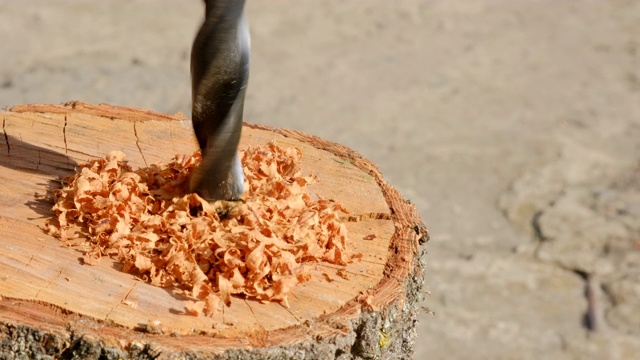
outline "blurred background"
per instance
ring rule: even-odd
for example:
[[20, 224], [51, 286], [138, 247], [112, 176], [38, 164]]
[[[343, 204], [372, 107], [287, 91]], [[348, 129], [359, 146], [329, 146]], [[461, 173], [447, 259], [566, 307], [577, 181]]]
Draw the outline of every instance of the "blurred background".
[[[349, 146], [379, 165], [386, 179], [418, 207], [431, 234], [425, 277], [431, 293], [423, 304], [436, 315], [421, 314], [415, 359], [640, 359], [640, 1], [474, 0], [247, 0], [252, 37], [252, 65], [245, 112], [249, 122], [306, 131]], [[29, 0], [0, 0], [0, 107], [21, 103], [102, 102], [190, 116], [189, 50], [204, 13], [200, 0]]]

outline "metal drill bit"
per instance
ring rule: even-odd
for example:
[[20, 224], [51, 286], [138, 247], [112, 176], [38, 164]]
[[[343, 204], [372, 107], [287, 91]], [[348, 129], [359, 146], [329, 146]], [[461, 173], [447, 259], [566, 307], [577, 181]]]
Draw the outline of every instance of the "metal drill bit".
[[190, 183], [191, 190], [208, 200], [238, 200], [244, 189], [244, 180], [240, 161], [237, 150], [242, 128], [244, 100], [249, 74], [250, 40], [248, 25], [244, 15], [245, 0], [206, 0], [205, 19], [193, 43], [191, 58], [192, 102], [192, 121], [195, 133], [202, 152], [202, 162], [192, 176]]

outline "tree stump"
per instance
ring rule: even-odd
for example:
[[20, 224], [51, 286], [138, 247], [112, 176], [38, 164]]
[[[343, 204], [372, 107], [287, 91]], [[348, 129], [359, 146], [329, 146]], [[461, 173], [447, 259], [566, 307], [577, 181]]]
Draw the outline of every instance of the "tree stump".
[[[303, 152], [302, 173], [315, 173], [320, 181], [309, 186], [310, 193], [340, 201], [351, 213], [346, 223], [355, 252], [363, 253], [362, 260], [347, 265], [345, 278], [335, 276], [337, 266], [319, 263], [310, 281], [296, 286], [289, 297], [289, 308], [277, 302], [265, 303], [234, 297], [231, 305], [214, 317], [182, 315], [183, 301], [167, 290], [150, 285], [132, 275], [118, 271], [113, 261], [102, 261], [96, 266], [82, 265], [79, 252], [62, 244], [42, 230], [45, 220], [53, 216], [51, 190], [57, 186], [61, 177], [70, 175], [78, 162], [100, 157], [113, 150], [123, 150], [134, 169], [157, 162], [168, 162], [176, 153], [192, 154], [197, 147], [190, 122], [179, 115], [171, 116], [137, 109], [73, 102], [62, 105], [19, 105], [0, 113], [4, 140], [0, 140], [0, 335], [0, 359], [49, 358], [104, 359], [136, 358], [205, 359], [412, 359], [418, 303], [422, 298], [424, 244], [429, 236], [415, 207], [384, 181], [376, 166], [348, 148], [301, 132], [249, 124], [244, 125], [240, 148], [274, 141], [279, 144], [298, 146]], [[127, 302], [135, 301], [136, 307], [127, 306]]]

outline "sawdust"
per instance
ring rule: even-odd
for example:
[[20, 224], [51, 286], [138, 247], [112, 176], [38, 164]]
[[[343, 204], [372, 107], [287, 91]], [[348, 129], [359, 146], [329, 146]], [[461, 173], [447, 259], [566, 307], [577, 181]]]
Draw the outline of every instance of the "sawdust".
[[192, 193], [187, 193], [188, 177], [201, 160], [199, 151], [192, 156], [178, 155], [168, 164], [151, 166], [133, 171], [122, 152], [114, 151], [101, 159], [96, 159], [80, 165], [75, 175], [64, 180], [64, 186], [54, 193], [56, 219], [47, 223], [47, 230], [70, 246], [84, 250], [84, 263], [92, 265], [105, 255], [122, 263], [122, 271], [135, 274], [151, 284], [162, 287], [171, 287], [192, 299], [185, 306], [185, 313], [215, 315], [223, 303], [230, 306], [232, 294], [263, 301], [279, 301], [287, 305], [287, 295], [297, 284], [311, 280], [310, 263], [322, 261], [343, 266], [362, 255], [352, 253], [348, 245], [347, 231], [338, 214], [349, 212], [337, 202], [320, 198], [313, 200], [307, 191], [307, 185], [318, 180], [312, 176], [302, 176], [299, 170], [303, 152], [297, 148], [282, 148], [274, 143], [261, 146], [251, 147], [241, 152], [245, 178], [245, 192], [242, 203], [219, 202], [210, 203]]

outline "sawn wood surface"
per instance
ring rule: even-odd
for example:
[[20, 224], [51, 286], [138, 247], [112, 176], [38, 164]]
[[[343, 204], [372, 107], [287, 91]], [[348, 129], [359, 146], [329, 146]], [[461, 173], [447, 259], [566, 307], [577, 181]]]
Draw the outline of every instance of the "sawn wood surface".
[[398, 192], [384, 181], [376, 166], [346, 147], [300, 132], [248, 124], [244, 125], [240, 148], [274, 141], [283, 146], [298, 146], [303, 152], [302, 172], [316, 174], [320, 181], [310, 186], [310, 194], [338, 200], [350, 211], [347, 226], [354, 251], [363, 253], [363, 257], [346, 267], [347, 280], [335, 274], [338, 266], [320, 263], [315, 267], [312, 280], [296, 287], [289, 297], [289, 308], [277, 302], [263, 303], [234, 297], [231, 306], [213, 318], [184, 315], [184, 300], [170, 291], [150, 285], [131, 275], [120, 272], [112, 261], [104, 259], [96, 266], [82, 265], [80, 253], [43, 232], [44, 221], [53, 216], [51, 190], [58, 186], [60, 178], [71, 174], [77, 163], [101, 156], [112, 150], [123, 150], [134, 169], [158, 162], [168, 162], [176, 153], [192, 154], [197, 146], [189, 120], [179, 115], [171, 116], [135, 109], [72, 102], [62, 105], [19, 105], [0, 113], [4, 139], [0, 139], [0, 323], [25, 325], [53, 333], [80, 332], [126, 348], [132, 341], [153, 342], [178, 351], [183, 349], [221, 352], [229, 348], [263, 347], [311, 341], [316, 337], [341, 336], [352, 318], [359, 316], [362, 311], [379, 311], [396, 301], [403, 301], [405, 282], [414, 266], [419, 240], [428, 236], [414, 206], [404, 201]]

